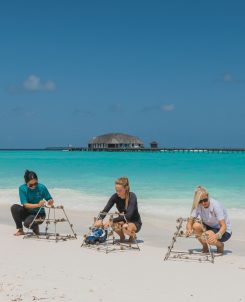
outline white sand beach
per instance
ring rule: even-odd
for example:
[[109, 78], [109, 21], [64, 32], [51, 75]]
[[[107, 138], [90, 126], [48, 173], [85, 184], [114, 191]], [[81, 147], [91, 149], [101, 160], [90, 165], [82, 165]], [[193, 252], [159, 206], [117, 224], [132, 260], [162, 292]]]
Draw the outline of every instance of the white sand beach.
[[[131, 250], [117, 251], [107, 254], [102, 251], [92, 250], [80, 247], [82, 240], [82, 236], [87, 230], [92, 218], [97, 213], [66, 211], [70, 218], [78, 235], [78, 240], [72, 240], [58, 243], [35, 239], [25, 239], [13, 236], [15, 228], [8, 206], [1, 205], [0, 210], [1, 225], [0, 230], [1, 243], [0, 256], [0, 302], [19, 301], [72, 301], [76, 302], [85, 301], [168, 301], [174, 302], [233, 301], [245, 301], [244, 281], [245, 275], [245, 236], [243, 232], [245, 225], [244, 221], [233, 221], [233, 237], [225, 246], [225, 256], [216, 257], [214, 264], [210, 263], [188, 262], [182, 260], [176, 261], [163, 261], [168, 246], [175, 228], [175, 220], [168, 217], [152, 217], [143, 215], [142, 219], [144, 224], [138, 236], [141, 251]], [[197, 242], [186, 239], [181, 247], [188, 248], [189, 244], [199, 249]]]

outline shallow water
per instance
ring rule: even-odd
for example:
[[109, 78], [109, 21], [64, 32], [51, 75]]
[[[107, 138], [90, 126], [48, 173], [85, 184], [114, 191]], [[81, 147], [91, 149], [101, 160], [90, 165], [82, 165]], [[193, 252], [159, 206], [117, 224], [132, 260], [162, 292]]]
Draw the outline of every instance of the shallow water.
[[245, 209], [244, 197], [245, 189], [245, 153], [169, 153], [157, 152], [153, 153], [143, 152], [73, 152], [51, 151], [0, 151], [0, 202], [14, 202], [18, 200], [18, 186], [23, 183], [23, 175], [26, 168], [36, 171], [39, 177], [39, 181], [47, 186], [53, 194], [55, 199], [73, 208], [84, 208], [92, 209], [99, 206], [103, 206], [107, 199], [114, 191], [114, 180], [121, 176], [128, 176], [131, 184], [131, 190], [137, 194], [140, 208], [145, 211], [154, 213], [177, 214], [189, 211], [192, 201], [194, 188], [198, 185], [206, 186], [212, 196], [222, 202], [234, 216], [244, 217]]

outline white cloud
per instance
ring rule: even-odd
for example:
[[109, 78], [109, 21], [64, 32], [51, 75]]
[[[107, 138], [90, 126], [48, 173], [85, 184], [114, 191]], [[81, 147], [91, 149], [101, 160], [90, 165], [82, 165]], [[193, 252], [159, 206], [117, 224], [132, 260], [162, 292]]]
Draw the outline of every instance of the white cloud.
[[40, 78], [38, 76], [34, 75], [30, 75], [22, 84], [22, 88], [26, 91], [54, 91], [56, 88], [56, 86], [54, 82], [49, 80], [46, 82], [42, 82]]
[[173, 104], [163, 104], [162, 106], [161, 104], [161, 109], [164, 111], [168, 111], [169, 112], [175, 110], [175, 105]]

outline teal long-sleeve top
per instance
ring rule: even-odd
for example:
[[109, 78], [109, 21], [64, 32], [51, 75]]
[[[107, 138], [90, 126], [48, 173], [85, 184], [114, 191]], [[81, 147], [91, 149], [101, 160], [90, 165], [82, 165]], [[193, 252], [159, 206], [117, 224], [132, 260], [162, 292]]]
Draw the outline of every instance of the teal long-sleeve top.
[[[47, 201], [51, 199], [52, 199], [52, 197], [45, 185], [38, 183], [36, 187], [34, 189], [30, 189], [26, 184], [21, 185], [19, 188], [19, 193], [20, 201], [22, 205], [27, 204], [25, 203], [37, 204], [43, 199]], [[36, 208], [32, 209], [26, 209], [32, 214], [36, 214], [39, 210], [41, 208]], [[43, 207], [40, 212], [40, 214], [45, 214], [45, 211]]]

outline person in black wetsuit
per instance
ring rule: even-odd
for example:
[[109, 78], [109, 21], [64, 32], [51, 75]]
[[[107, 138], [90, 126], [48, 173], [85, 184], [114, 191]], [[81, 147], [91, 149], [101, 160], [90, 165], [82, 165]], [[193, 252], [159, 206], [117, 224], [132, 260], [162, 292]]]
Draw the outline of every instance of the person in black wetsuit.
[[136, 195], [132, 192], [130, 192], [130, 188], [128, 178], [122, 177], [115, 181], [115, 187], [116, 193], [112, 195], [107, 204], [101, 213], [108, 213], [115, 204], [119, 213], [124, 214], [114, 218], [112, 222], [103, 223], [103, 219], [107, 216], [100, 214], [99, 219], [95, 222], [95, 227], [101, 227], [102, 225], [107, 228], [112, 224], [115, 231], [120, 237], [120, 240], [123, 241], [125, 240], [125, 235], [129, 235], [129, 240], [133, 240], [135, 238], [135, 234], [140, 231], [142, 224], [140, 215], [138, 211], [137, 199]]

